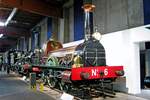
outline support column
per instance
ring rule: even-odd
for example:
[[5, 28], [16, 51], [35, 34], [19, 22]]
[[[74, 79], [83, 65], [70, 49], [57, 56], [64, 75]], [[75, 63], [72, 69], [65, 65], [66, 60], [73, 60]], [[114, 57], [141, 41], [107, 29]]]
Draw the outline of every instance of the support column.
[[64, 43], [64, 19], [59, 19], [60, 25], [59, 34], [60, 32], [59, 37], [59, 41], [62, 43]]
[[58, 18], [52, 18], [52, 35], [54, 39], [58, 40], [58, 36], [59, 32], [58, 34], [59, 30], [58, 32], [59, 26], [58, 22], [59, 22]]
[[31, 37], [29, 37], [29, 44], [28, 47], [29, 45], [28, 49], [29, 48], [28, 50], [30, 51], [32, 47], [31, 46]]
[[141, 93], [141, 83], [140, 79], [141, 81], [140, 76], [140, 54], [139, 47], [139, 43], [132, 43], [130, 46], [130, 65], [128, 69], [131, 69], [127, 71], [129, 71], [129, 75], [126, 76], [128, 83], [127, 81], [128, 85], [128, 90], [129, 88], [128, 93], [135, 94]]
[[69, 42], [69, 36], [70, 38], [69, 34], [70, 36], [69, 31], [69, 9], [65, 8], [64, 9], [64, 41], [65, 43]]
[[74, 7], [73, 6], [69, 8], [69, 25], [70, 23], [69, 27], [70, 25], [69, 30], [70, 38], [70, 42], [74, 41]]
[[48, 29], [47, 25], [47, 21], [48, 19], [46, 17], [45, 19], [41, 21], [39, 25], [41, 26], [41, 30], [40, 37], [41, 41], [40, 39], [40, 46], [42, 49], [43, 45], [47, 39], [47, 27]]
[[128, 18], [128, 24], [129, 28], [135, 27], [139, 26], [144, 25], [144, 13], [142, 12], [144, 12], [143, 8], [144, 10], [143, 4], [143, 0], [127, 0], [127, 6], [128, 12], [127, 10]]

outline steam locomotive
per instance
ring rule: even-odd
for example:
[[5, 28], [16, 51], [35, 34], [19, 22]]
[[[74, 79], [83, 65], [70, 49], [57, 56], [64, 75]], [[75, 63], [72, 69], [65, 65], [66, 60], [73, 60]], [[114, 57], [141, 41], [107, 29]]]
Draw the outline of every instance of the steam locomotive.
[[[85, 38], [84, 42], [77, 45], [66, 47], [64, 49], [62, 44], [58, 42], [53, 40], [49, 40], [46, 45], [45, 51], [48, 56], [45, 66], [42, 67], [46, 69], [43, 72], [43, 74], [45, 82], [46, 83], [51, 87], [60, 87], [58, 88], [64, 91], [68, 91], [72, 88], [84, 89], [88, 87], [88, 88], [93, 89], [102, 89], [102, 91], [105, 91], [104, 86], [106, 84], [112, 86], [112, 82], [117, 78], [124, 75], [124, 73], [123, 66], [106, 66], [105, 50], [103, 46], [100, 42], [99, 40], [101, 35], [96, 31], [93, 35], [90, 28], [90, 15], [89, 17], [90, 11], [91, 13], [95, 6], [85, 0], [84, 6], [83, 6], [85, 13]], [[111, 86], [111, 91], [113, 95], [113, 90]]]
[[[45, 56], [41, 56], [37, 55], [38, 59], [40, 59], [39, 63], [34, 63], [32, 62], [28, 64], [23, 65], [24, 70], [29, 70], [30, 68], [30, 72], [40, 73], [44, 83], [53, 88], [57, 87], [61, 90], [68, 92], [69, 90], [74, 88], [83, 89], [102, 89], [102, 91], [105, 91], [105, 84], [112, 86], [112, 82], [117, 78], [124, 75], [124, 73], [123, 66], [106, 66], [105, 50], [103, 46], [100, 42], [99, 40], [100, 39], [100, 35], [97, 31], [93, 34], [92, 35], [90, 24], [90, 15], [89, 15], [95, 7], [91, 2], [88, 2], [91, 0], [85, 0], [83, 7], [83, 8], [85, 12], [85, 38], [84, 42], [76, 45], [63, 48], [63, 46], [60, 42], [52, 40], [50, 40], [46, 43], [45, 48]], [[40, 51], [37, 51], [38, 55]], [[113, 94], [113, 88], [111, 91], [112, 91]], [[97, 38], [98, 36], [99, 38], [98, 40]]]
[[[46, 67], [45, 71], [43, 71], [45, 82], [45, 84], [47, 84], [52, 88], [57, 87], [62, 90], [64, 91], [68, 91], [72, 88], [78, 88], [82, 89], [87, 87], [92, 88], [96, 88], [100, 87], [100, 83], [106, 83], [111, 85], [115, 80], [116, 78], [124, 75], [123, 66], [107, 66], [106, 63], [105, 54], [105, 50], [102, 44], [97, 40], [93, 37], [90, 37], [89, 39], [78, 45], [73, 46], [64, 48], [63, 49], [61, 45], [60, 48], [56, 50], [53, 50], [49, 52], [49, 56], [46, 62], [46, 65], [42, 68]], [[56, 43], [53, 41], [49, 41], [50, 45], [54, 43], [56, 45], [59, 43], [57, 42]]]

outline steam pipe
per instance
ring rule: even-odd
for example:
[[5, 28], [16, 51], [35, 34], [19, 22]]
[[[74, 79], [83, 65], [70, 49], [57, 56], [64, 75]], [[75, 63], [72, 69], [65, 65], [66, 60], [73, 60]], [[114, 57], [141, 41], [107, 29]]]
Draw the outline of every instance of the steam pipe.
[[90, 26], [91, 26], [90, 19], [90, 13], [93, 12], [93, 11], [95, 7], [96, 6], [92, 4], [92, 0], [84, 0], [83, 4], [84, 2], [84, 4], [82, 8], [84, 9], [85, 17], [84, 22], [84, 26], [85, 40], [86, 40], [91, 37], [92, 37], [92, 30]]
[[85, 20], [84, 25], [85, 23], [84, 27], [85, 33], [85, 38], [87, 38], [91, 36], [91, 32], [90, 21], [90, 13], [89, 12], [85, 12]]

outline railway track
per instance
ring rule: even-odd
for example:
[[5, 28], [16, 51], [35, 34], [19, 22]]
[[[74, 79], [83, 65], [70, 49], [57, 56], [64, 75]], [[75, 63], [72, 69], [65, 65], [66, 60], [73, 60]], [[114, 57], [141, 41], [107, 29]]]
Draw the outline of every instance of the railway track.
[[[74, 100], [101, 100], [102, 99], [103, 100], [105, 97], [110, 98], [114, 98], [115, 97], [114, 94], [107, 93], [103, 94], [103, 92], [98, 90], [94, 90], [90, 93], [86, 92], [88, 91], [80, 90], [74, 90], [66, 94], [72, 95], [74, 98]], [[44, 90], [45, 93], [49, 94], [49, 95], [54, 97], [54, 98], [58, 100], [62, 95], [64, 92], [58, 89], [54, 88], [48, 88], [50, 87], [46, 85], [44, 88], [46, 88]], [[45, 92], [46, 91], [45, 90], [49, 91], [49, 92]], [[54, 93], [56, 94], [58, 95], [54, 95]], [[53, 94], [50, 93], [51, 91], [52, 93]]]

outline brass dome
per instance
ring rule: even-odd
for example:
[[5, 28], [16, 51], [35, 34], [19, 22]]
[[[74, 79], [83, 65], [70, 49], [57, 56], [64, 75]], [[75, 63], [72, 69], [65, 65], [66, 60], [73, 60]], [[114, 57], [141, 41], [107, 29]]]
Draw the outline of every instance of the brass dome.
[[45, 55], [48, 56], [48, 53], [51, 51], [57, 50], [61, 48], [63, 48], [62, 44], [59, 42], [52, 39], [51, 39], [47, 41], [45, 51]]

